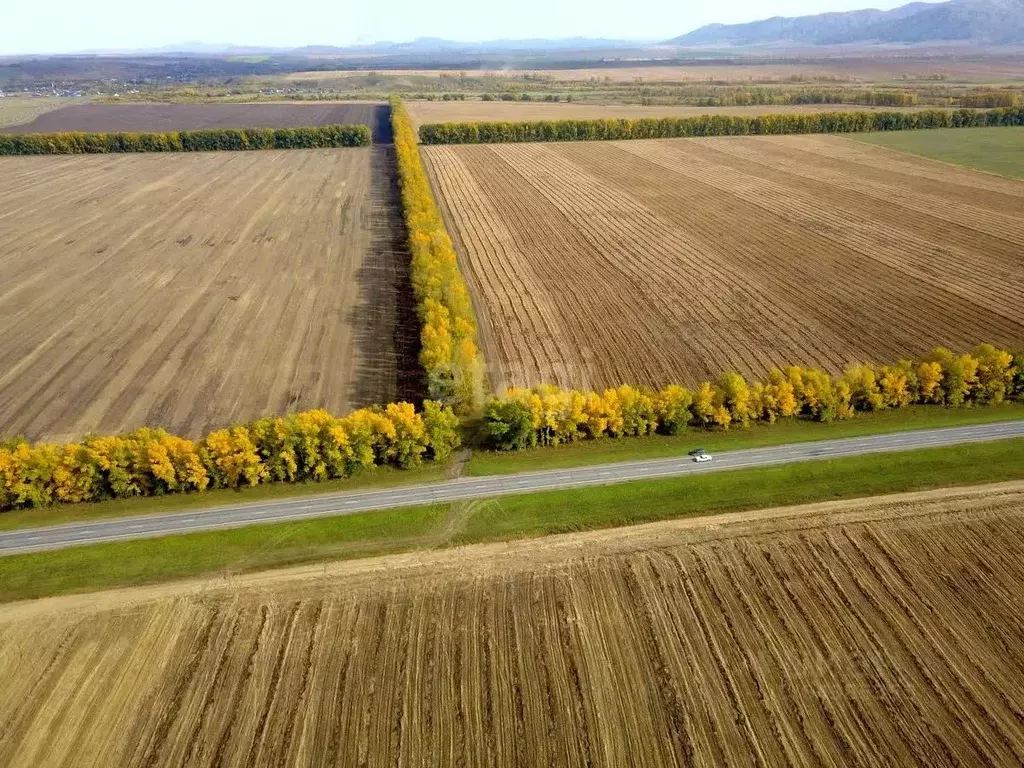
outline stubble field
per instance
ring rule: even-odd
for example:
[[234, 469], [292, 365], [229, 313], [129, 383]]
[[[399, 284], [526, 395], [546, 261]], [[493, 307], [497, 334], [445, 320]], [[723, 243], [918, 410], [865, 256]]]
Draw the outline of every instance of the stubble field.
[[855, 360], [885, 362], [925, 352], [939, 344], [962, 350], [984, 341], [1014, 348], [1024, 340], [1024, 184], [831, 136], [784, 136], [613, 142], [425, 147], [423, 151], [475, 300], [493, 388], [544, 383], [599, 388], [626, 382], [654, 386], [675, 382], [692, 385], [728, 370], [760, 376], [773, 366], [814, 365], [836, 372]]
[[385, 146], [368, 149], [274, 151], [239, 153], [0, 158], [0, 313], [0, 436], [61, 439], [156, 425], [190, 436], [240, 420], [316, 407], [342, 412], [350, 407], [408, 396], [415, 372], [416, 338], [396, 196]]
[[261, 574], [227, 582], [185, 584], [17, 604], [0, 608], [0, 724], [0, 763], [6, 766], [523, 765], [1018, 765], [1024, 760], [1023, 614], [1018, 593], [1024, 552], [1024, 485], [1019, 482], [715, 517]]

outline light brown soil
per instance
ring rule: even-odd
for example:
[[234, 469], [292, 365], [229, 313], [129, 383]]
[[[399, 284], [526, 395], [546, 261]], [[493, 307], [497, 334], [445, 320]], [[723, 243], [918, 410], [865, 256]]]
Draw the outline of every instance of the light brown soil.
[[316, 407], [342, 412], [350, 407], [414, 395], [416, 329], [409, 316], [407, 257], [401, 250], [401, 226], [386, 147], [370, 149], [270, 151], [246, 153], [0, 158], [0, 361], [0, 435], [24, 434], [31, 438], [62, 438], [158, 425], [190, 436], [240, 420]]
[[727, 763], [860, 765], [1019, 764], [1023, 759], [1024, 621], [1019, 588], [1024, 537], [1024, 482], [731, 515], [262, 574], [218, 584], [196, 582], [0, 607], [0, 763], [6, 766], [523, 765], [719, 765]]
[[920, 108], [901, 108], [832, 104], [786, 105], [771, 105], [732, 107], [607, 105], [564, 103], [457, 101], [408, 101], [407, 106], [415, 125], [443, 122], [530, 121], [572, 119], [596, 119], [690, 117], [711, 114], [742, 116], [755, 116], [765, 114], [833, 112], [840, 111], [909, 111]]
[[5, 128], [2, 132], [39, 133], [74, 131], [97, 132], [159, 132], [211, 128], [236, 128], [257, 127], [280, 128], [335, 124], [365, 124], [372, 127], [375, 143], [391, 142], [389, 111], [386, 105], [367, 102], [350, 103], [318, 102], [309, 104], [295, 103], [214, 103], [208, 104], [170, 103], [88, 104], [65, 107], [41, 114], [32, 122]]
[[1024, 339], [1024, 183], [894, 153], [837, 137], [809, 136], [435, 147], [423, 149], [475, 300], [493, 388], [551, 383], [599, 388], [627, 382], [655, 386], [676, 382], [692, 385], [728, 370], [759, 376], [775, 365], [818, 365], [836, 373], [851, 361], [893, 361], [943, 345], [962, 350], [985, 341], [1013, 348]]

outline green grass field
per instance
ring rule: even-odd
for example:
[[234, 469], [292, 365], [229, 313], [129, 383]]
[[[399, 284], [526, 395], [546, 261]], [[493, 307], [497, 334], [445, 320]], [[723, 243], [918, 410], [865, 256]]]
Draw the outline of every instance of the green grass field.
[[449, 506], [420, 507], [133, 541], [102, 544], [55, 551], [0, 557], [0, 602], [193, 577], [217, 579], [233, 574], [284, 566], [478, 542], [537, 536], [682, 517], [940, 487], [1024, 479], [1024, 438], [1004, 441], [802, 463], [781, 466], [510, 497]]
[[964, 129], [942, 129], [911, 131], [899, 131], [851, 135], [850, 138], [908, 153], [943, 161], [961, 166], [1017, 178], [1024, 178], [1024, 127], [987, 127]]

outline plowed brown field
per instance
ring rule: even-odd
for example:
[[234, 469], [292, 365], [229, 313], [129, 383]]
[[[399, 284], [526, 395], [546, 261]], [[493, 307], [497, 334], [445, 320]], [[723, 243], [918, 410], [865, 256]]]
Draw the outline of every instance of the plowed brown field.
[[493, 387], [547, 383], [601, 388], [626, 382], [659, 386], [675, 381], [691, 385], [729, 369], [758, 376], [774, 365], [813, 364], [837, 372], [852, 360], [889, 361], [944, 345], [963, 350], [983, 341], [1014, 347], [1024, 340], [1024, 183], [899, 154], [833, 136], [806, 136], [579, 143], [427, 147], [423, 150], [476, 302]]
[[1020, 586], [1024, 571], [1024, 483], [732, 515], [258, 575], [230, 583], [177, 585], [8, 606], [0, 610], [0, 764], [6, 766], [559, 765], [1019, 765], [1024, 759], [1024, 615]]
[[334, 410], [415, 395], [416, 330], [402, 245], [402, 227], [386, 148], [239, 153], [1, 158], [0, 172], [0, 438], [19, 433], [32, 438], [59, 438], [153, 425], [192, 435], [236, 421], [319, 406]]
[[212, 128], [236, 128], [259, 127], [280, 128], [335, 124], [366, 124], [371, 127], [375, 143], [386, 143], [392, 141], [388, 106], [369, 102], [348, 103], [342, 102], [321, 102], [307, 104], [293, 103], [211, 103], [201, 104], [179, 103], [166, 104], [156, 103], [92, 104], [68, 106], [40, 115], [30, 122], [8, 127], [0, 131], [14, 133], [81, 131], [103, 132], [140, 131], [160, 132]]

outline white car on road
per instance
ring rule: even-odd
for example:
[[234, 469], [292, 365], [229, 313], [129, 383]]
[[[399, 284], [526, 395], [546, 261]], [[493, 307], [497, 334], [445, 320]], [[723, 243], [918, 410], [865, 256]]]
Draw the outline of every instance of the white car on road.
[[691, 451], [689, 455], [693, 457], [694, 462], [700, 463], [712, 461], [713, 457], [703, 449], [695, 449], [697, 450]]

